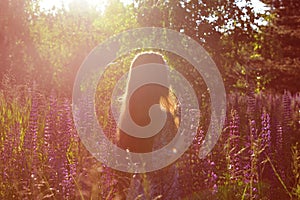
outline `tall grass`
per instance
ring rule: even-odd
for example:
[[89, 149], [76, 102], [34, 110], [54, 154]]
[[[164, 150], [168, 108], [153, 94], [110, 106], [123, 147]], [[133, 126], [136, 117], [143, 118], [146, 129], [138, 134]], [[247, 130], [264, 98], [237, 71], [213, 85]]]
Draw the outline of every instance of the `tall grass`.
[[[299, 139], [300, 131], [300, 102], [299, 93], [293, 96], [287, 92], [281, 95], [275, 94], [256, 94], [246, 95], [235, 93], [228, 96], [228, 112], [224, 129], [222, 135], [212, 153], [202, 160], [198, 158], [199, 147], [204, 137], [208, 124], [201, 124], [196, 137], [190, 148], [176, 163], [179, 173], [179, 199], [290, 199], [300, 197], [300, 173], [299, 169], [300, 151]], [[1, 91], [0, 98], [0, 199], [118, 199], [119, 192], [116, 186], [121, 174], [100, 163], [93, 158], [81, 143], [73, 124], [70, 99], [60, 97], [54, 92], [46, 95], [37, 90], [37, 86], [29, 87], [24, 86]], [[116, 125], [108, 119], [106, 127], [110, 130], [108, 134], [113, 134]], [[156, 199], [165, 199], [159, 195]]]

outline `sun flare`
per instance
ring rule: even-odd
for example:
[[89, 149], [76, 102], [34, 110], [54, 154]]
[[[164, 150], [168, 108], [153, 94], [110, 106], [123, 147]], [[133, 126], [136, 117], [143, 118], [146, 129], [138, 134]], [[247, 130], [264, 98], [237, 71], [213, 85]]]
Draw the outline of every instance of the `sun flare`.
[[71, 6], [69, 5], [76, 4], [81, 6], [85, 6], [87, 5], [92, 6], [96, 6], [101, 10], [103, 11], [104, 10], [106, 6], [108, 1], [106, 0], [97, 0], [99, 1], [91, 0], [42, 0], [40, 3], [40, 5], [41, 9], [48, 10], [52, 9], [53, 7], [56, 8], [60, 8], [63, 6], [68, 9]]
[[[82, 6], [91, 6], [95, 7], [101, 11], [104, 11], [109, 1], [110, 0], [41, 0], [40, 3], [40, 8], [43, 10], [50, 10], [53, 8], [60, 8], [63, 6], [68, 9], [73, 3], [73, 5], [76, 4]], [[133, 0], [121, 0], [121, 2], [125, 4], [129, 4], [133, 2]]]

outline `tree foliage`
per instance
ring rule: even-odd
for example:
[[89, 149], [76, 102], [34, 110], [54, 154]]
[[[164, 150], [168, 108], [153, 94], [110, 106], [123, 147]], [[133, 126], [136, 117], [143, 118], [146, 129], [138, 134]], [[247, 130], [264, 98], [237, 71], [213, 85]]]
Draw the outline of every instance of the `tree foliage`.
[[282, 0], [268, 1], [264, 1], [269, 4], [273, 17], [270, 22], [270, 25], [264, 29], [262, 34], [260, 51], [263, 59], [260, 63], [261, 67], [261, 74], [269, 79], [266, 85], [266, 87], [272, 88], [278, 91], [283, 91], [285, 88], [295, 92], [299, 91], [299, 87], [300, 85], [298, 80], [300, 76], [300, 67], [299, 69], [300, 61], [300, 12], [299, 14], [300, 6], [300, 2], [296, 0]]
[[223, 75], [228, 90], [239, 89], [246, 90], [249, 86], [249, 80], [253, 78], [249, 72], [248, 67], [250, 61], [256, 54], [256, 47], [260, 42], [258, 37], [260, 26], [259, 20], [262, 20], [262, 15], [254, 11], [254, 5], [248, 0], [242, 5], [238, 5], [236, 1], [232, 0], [211, 1], [207, 0], [200, 1], [196, 0], [186, 1], [161, 1], [139, 0], [137, 9], [138, 17], [138, 21], [141, 26], [158, 26], [173, 29], [184, 33], [196, 40], [210, 53]]
[[[263, 13], [256, 12], [250, 0], [242, 4], [234, 0], [220, 0], [216, 1], [202, 0], [159, 1], [155, 0], [136, 0], [131, 4], [125, 5], [118, 0], [109, 1], [107, 8], [103, 12], [84, 1], [73, 0], [69, 6], [57, 6], [47, 11], [41, 11], [39, 1], [26, 0], [22, 1], [3, 0], [0, 7], [1, 11], [0, 54], [1, 78], [8, 69], [15, 76], [17, 81], [22, 83], [36, 81], [44, 88], [55, 88], [59, 91], [70, 93], [76, 72], [86, 56], [95, 46], [114, 34], [126, 30], [138, 27], [152, 26], [169, 28], [184, 33], [199, 42], [212, 56], [222, 74], [228, 91], [237, 90], [245, 91], [251, 89], [261, 90], [266, 89], [287, 89], [298, 92], [297, 83], [299, 61], [299, 5], [298, 0], [264, 1], [270, 8]], [[170, 60], [176, 61], [178, 66], [183, 65], [181, 60], [171, 56]], [[265, 26], [262, 22], [268, 22]]]

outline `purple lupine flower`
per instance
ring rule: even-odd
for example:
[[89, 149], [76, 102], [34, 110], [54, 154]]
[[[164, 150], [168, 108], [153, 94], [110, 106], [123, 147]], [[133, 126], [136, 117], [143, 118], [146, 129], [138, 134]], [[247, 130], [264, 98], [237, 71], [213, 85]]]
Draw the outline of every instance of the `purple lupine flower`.
[[[31, 168], [26, 170], [31, 174], [35, 174], [36, 169], [35, 171], [34, 167], [39, 166], [38, 161], [38, 151], [37, 153], [38, 147], [38, 129], [39, 109], [39, 95], [36, 89], [36, 85], [34, 83], [31, 95], [31, 106], [29, 118], [29, 125], [26, 132], [24, 139], [24, 148], [26, 152], [31, 152], [26, 154], [31, 156], [26, 160], [32, 163], [30, 163]], [[38, 175], [32, 175], [36, 177]]]
[[271, 145], [271, 138], [270, 121], [270, 117], [268, 113], [264, 112], [263, 111], [261, 118], [262, 122], [261, 123], [262, 127], [261, 136], [261, 149], [265, 148], [265, 152], [268, 153], [269, 153]]
[[249, 183], [251, 178], [250, 176], [251, 172], [250, 174], [251, 170], [251, 166], [249, 161], [245, 166], [244, 164], [243, 171], [244, 181], [247, 185]]
[[29, 119], [29, 126], [27, 132], [25, 136], [24, 147], [29, 150], [31, 150], [34, 152], [36, 152], [37, 148], [37, 143], [38, 125], [38, 114], [39, 116], [38, 109], [38, 102], [37, 95], [34, 91], [31, 101], [31, 109]]
[[[101, 169], [102, 171], [101, 179], [103, 186], [101, 192], [101, 196], [104, 198], [106, 198], [110, 196], [109, 194], [112, 193], [121, 192], [116, 190], [119, 188], [113, 186], [115, 186], [118, 184], [122, 184], [117, 182], [118, 181], [122, 182], [121, 181], [121, 177], [115, 177], [117, 176], [121, 176], [112, 169], [103, 164]], [[112, 200], [112, 197], [111, 198]]]
[[67, 199], [71, 198], [70, 197], [71, 192], [74, 190], [73, 185], [74, 187], [73, 180], [69, 174], [69, 170], [68, 149], [70, 145], [70, 138], [72, 134], [73, 127], [70, 107], [70, 103], [67, 99], [63, 99], [63, 101], [59, 104], [57, 117], [58, 121], [57, 124], [58, 128], [56, 138], [57, 139], [56, 143], [56, 163], [55, 163], [57, 175], [58, 180], [60, 184], [59, 190], [62, 191], [63, 197]]
[[283, 149], [283, 132], [281, 124], [277, 124], [276, 129], [276, 150], [277, 154], [281, 154], [281, 153]]
[[68, 148], [72, 145], [71, 142], [71, 138], [73, 135], [73, 130], [74, 125], [72, 119], [71, 113], [70, 102], [66, 99], [65, 98], [62, 107], [63, 112], [61, 117], [62, 117], [61, 121], [64, 125], [60, 127], [61, 131], [61, 136], [63, 139], [61, 144], [63, 151], [61, 152], [64, 155], [62, 159], [64, 165], [62, 171], [63, 178], [62, 183], [62, 189], [64, 196], [65, 199], [71, 199], [73, 194], [75, 193], [75, 185], [74, 181], [72, 177], [75, 175], [76, 169], [76, 164], [77, 160], [75, 158], [67, 156], [69, 155]]
[[254, 88], [252, 88], [247, 96], [247, 112], [249, 115], [251, 119], [253, 119], [255, 114], [256, 106], [256, 100], [254, 90]]
[[[192, 162], [191, 165], [193, 171], [190, 175], [192, 179], [190, 179], [190, 183], [188, 184], [192, 184], [192, 187], [191, 187], [193, 191], [197, 191], [201, 190], [202, 187], [203, 189], [203, 185], [201, 184], [201, 180], [205, 179], [207, 177], [203, 177], [204, 173], [201, 173], [202, 170], [203, 172], [203, 165], [206, 160], [199, 160], [198, 156], [201, 145], [204, 139], [204, 131], [202, 127], [199, 127], [198, 131], [194, 140], [193, 141], [191, 149], [190, 153], [189, 151], [191, 162]], [[207, 170], [209, 169], [205, 167], [205, 173], [209, 173]]]
[[[276, 138], [276, 147], [275, 152], [276, 150], [277, 159], [279, 162], [283, 162], [280, 160], [282, 160], [283, 154], [283, 129], [280, 123], [278, 123], [276, 127], [276, 133], [277, 131]], [[281, 174], [281, 178], [285, 179], [285, 171], [283, 167], [282, 166], [278, 166], [279, 170], [278, 169], [280, 176]]]
[[256, 124], [255, 120], [251, 120], [250, 125], [250, 130], [251, 138], [252, 136], [254, 140], [255, 139], [256, 140], [258, 136], [257, 133]]
[[291, 93], [286, 91], [285, 91], [282, 98], [283, 98], [283, 116], [284, 128], [288, 130], [284, 130], [287, 131], [288, 131], [290, 120], [291, 122], [291, 117], [292, 113], [291, 108]]
[[229, 165], [231, 177], [232, 180], [237, 180], [237, 177], [242, 174], [240, 174], [241, 172], [240, 159], [238, 153], [240, 149], [239, 146], [239, 136], [240, 138], [239, 131], [239, 118], [238, 114], [236, 110], [232, 110], [231, 113], [231, 120], [229, 123], [229, 152], [230, 152], [229, 156], [230, 160], [229, 161]]
[[257, 130], [255, 120], [251, 120], [250, 123], [250, 139], [249, 162], [249, 171], [245, 172], [245, 177], [248, 177], [249, 179], [245, 181], [249, 182], [250, 186], [250, 197], [251, 199], [255, 199], [257, 198], [257, 194], [254, 192], [256, 191], [255, 189], [258, 182], [258, 158], [259, 154], [258, 139]]
[[218, 177], [216, 173], [215, 172], [215, 163], [210, 159], [205, 159], [205, 160], [207, 163], [208, 168], [207, 166], [206, 170], [207, 178], [206, 182], [207, 186], [212, 192], [213, 194], [217, 193], [217, 183]]
[[55, 134], [57, 130], [56, 124], [57, 108], [57, 98], [53, 90], [49, 98], [49, 109], [45, 120], [44, 135], [44, 139], [43, 154], [46, 158], [46, 162], [45, 164], [51, 169], [55, 169], [53, 170], [49, 170], [48, 174], [48, 181], [51, 187], [54, 187], [56, 182], [56, 177], [57, 175], [55, 170], [56, 170], [55, 166], [56, 158], [55, 144], [56, 144], [55, 138]]
[[218, 188], [217, 184], [214, 184], [213, 188], [213, 192], [211, 193], [216, 194], [218, 192]]

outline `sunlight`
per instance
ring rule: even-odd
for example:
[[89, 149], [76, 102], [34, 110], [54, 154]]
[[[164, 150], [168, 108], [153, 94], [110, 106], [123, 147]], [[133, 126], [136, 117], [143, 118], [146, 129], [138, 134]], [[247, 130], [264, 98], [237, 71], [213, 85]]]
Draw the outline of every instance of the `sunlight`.
[[[69, 9], [69, 6], [72, 4], [80, 4], [78, 5], [83, 6], [82, 9], [85, 6], [91, 6], [95, 7], [102, 12], [104, 11], [109, 1], [110, 0], [41, 0], [40, 2], [40, 6], [41, 10], [50, 10], [53, 8], [60, 8], [63, 6], [67, 9]], [[121, 0], [121, 2], [125, 5], [127, 5], [133, 2], [133, 0]]]
[[40, 5], [41, 9], [44, 10], [50, 10], [53, 8], [60, 8], [63, 6], [67, 9], [69, 9], [69, 6], [72, 4], [78, 4], [82, 6], [83, 9], [83, 6], [96, 6], [100, 11], [104, 11], [107, 4], [108, 0], [96, 0], [98, 1], [92, 0], [41, 0]]

